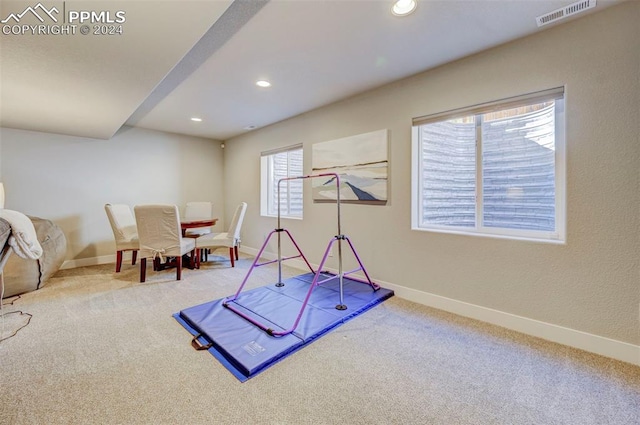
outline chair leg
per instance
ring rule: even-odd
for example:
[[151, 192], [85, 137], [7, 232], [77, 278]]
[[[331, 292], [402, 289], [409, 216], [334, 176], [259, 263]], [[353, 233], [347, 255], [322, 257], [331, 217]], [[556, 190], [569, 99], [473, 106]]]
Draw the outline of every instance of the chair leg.
[[238, 245], [234, 246], [235, 260], [238, 260], [239, 259], [238, 254], [238, 246], [236, 246]]
[[116, 273], [120, 272], [122, 263], [123, 252], [122, 250], [118, 250], [116, 254]]
[[142, 258], [140, 262], [140, 282], [145, 282], [146, 276], [146, 258]]
[[231, 267], [235, 267], [234, 256], [234, 252], [233, 247], [230, 247], [229, 249], [229, 253], [230, 257]]
[[176, 257], [177, 278], [177, 280], [181, 280], [182, 264], [182, 256], [180, 255]]
[[[192, 262], [194, 258], [195, 258], [195, 262], [195, 268], [198, 269], [200, 268], [201, 260], [201, 256], [203, 251], [202, 249], [198, 248], [196, 248], [195, 251], [195, 257], [192, 251]], [[205, 249], [203, 250], [205, 251], [207, 250]]]
[[137, 256], [138, 251], [137, 250], [133, 250], [132, 253], [132, 265], [134, 265], [136, 264]]

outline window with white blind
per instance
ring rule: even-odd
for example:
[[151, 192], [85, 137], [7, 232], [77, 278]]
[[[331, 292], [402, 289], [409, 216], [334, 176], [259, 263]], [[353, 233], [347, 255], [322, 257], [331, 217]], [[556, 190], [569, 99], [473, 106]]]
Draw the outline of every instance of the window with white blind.
[[565, 237], [565, 193], [564, 90], [560, 88], [413, 119], [412, 206], [412, 229], [564, 242]]
[[283, 178], [301, 176], [303, 172], [303, 150], [301, 145], [294, 146], [273, 151], [263, 152], [261, 156], [261, 216], [277, 216], [279, 205], [281, 217], [290, 218], [303, 218], [303, 189], [302, 180], [287, 180], [278, 184], [279, 180]]

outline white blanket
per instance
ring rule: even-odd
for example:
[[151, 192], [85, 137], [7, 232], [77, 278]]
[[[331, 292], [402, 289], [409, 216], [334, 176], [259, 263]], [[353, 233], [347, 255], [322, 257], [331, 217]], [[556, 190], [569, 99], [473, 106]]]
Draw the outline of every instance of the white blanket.
[[0, 209], [0, 217], [9, 222], [11, 226], [11, 235], [8, 242], [16, 254], [22, 258], [35, 260], [41, 257], [43, 250], [38, 240], [36, 232], [32, 222], [27, 216], [22, 213], [16, 211], [5, 209]]

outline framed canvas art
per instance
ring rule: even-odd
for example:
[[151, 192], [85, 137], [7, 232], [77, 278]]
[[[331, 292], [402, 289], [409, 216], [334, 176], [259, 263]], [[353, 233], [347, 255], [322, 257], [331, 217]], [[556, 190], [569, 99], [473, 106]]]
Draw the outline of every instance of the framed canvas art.
[[[375, 204], [386, 204], [388, 188], [388, 129], [371, 132], [324, 142], [312, 144], [312, 174], [335, 173], [339, 175], [340, 183], [340, 202]], [[326, 180], [320, 179], [312, 179], [312, 189], [314, 202], [332, 202], [337, 199], [336, 188], [333, 177]]]

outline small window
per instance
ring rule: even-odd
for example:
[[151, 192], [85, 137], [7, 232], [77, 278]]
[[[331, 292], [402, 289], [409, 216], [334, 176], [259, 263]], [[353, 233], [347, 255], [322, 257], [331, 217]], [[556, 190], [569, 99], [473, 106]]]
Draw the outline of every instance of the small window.
[[413, 138], [413, 168], [412, 225], [413, 229], [556, 241], [564, 241], [565, 199], [564, 190], [565, 172], [564, 149], [564, 111], [563, 88], [547, 91], [435, 115], [414, 119]]
[[303, 150], [301, 144], [293, 147], [262, 153], [261, 160], [261, 216], [277, 216], [279, 205], [281, 217], [294, 218], [303, 218], [303, 189], [302, 180], [289, 180], [278, 183], [280, 179], [290, 177], [303, 176]]

